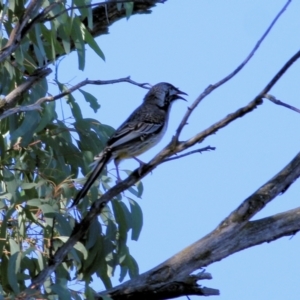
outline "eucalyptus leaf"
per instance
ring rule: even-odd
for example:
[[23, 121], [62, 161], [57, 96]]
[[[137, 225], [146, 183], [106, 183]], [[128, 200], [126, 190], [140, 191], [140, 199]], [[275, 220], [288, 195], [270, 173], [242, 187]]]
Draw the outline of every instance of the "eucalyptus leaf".
[[22, 256], [21, 252], [17, 252], [12, 255], [11, 255], [9, 259], [7, 273], [8, 281], [15, 294], [21, 293], [20, 292], [20, 291], [17, 279], [17, 274], [19, 273], [21, 260], [21, 256]]
[[90, 106], [94, 111], [96, 113], [100, 107], [100, 106], [96, 97], [95, 97], [91, 94], [82, 90], [83, 89], [79, 89], [79, 90], [83, 95], [85, 99], [89, 104], [90, 102]]
[[140, 233], [142, 229], [143, 223], [143, 215], [142, 210], [138, 204], [137, 202], [132, 199], [127, 197], [128, 200], [130, 205], [131, 215], [131, 226], [132, 230], [131, 235], [131, 239], [137, 241], [139, 237]]

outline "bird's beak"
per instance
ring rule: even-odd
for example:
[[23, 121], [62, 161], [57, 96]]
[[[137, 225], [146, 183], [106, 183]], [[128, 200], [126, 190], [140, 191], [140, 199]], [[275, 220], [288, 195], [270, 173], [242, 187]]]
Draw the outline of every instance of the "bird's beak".
[[176, 95], [176, 99], [181, 99], [185, 101], [188, 101], [186, 99], [180, 96], [181, 95], [189, 95], [187, 93], [183, 92], [178, 89], [177, 90]]

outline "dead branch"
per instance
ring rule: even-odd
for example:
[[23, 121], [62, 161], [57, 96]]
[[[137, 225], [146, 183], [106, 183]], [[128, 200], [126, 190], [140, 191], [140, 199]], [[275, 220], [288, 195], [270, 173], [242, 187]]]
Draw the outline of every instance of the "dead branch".
[[277, 99], [273, 96], [269, 94], [262, 95], [265, 96], [263, 97], [269, 100], [275, 104], [278, 105], [283, 106], [299, 113], [300, 113], [300, 109], [297, 108], [288, 104]]
[[198, 153], [202, 154], [202, 152], [207, 151], [213, 150], [217, 149], [215, 147], [207, 146], [206, 147], [198, 149], [191, 151], [188, 152], [181, 155], [177, 155], [173, 157], [171, 157], [162, 161], [162, 163], [172, 161], [170, 160], [174, 160], [182, 158], [193, 154]]
[[233, 71], [228, 75], [218, 82], [212, 85], [209, 85], [199, 96], [188, 109], [177, 129], [173, 141], [175, 143], [177, 143], [181, 132], [182, 131], [184, 126], [188, 123], [188, 120], [193, 111], [203, 99], [216, 89], [234, 77], [249, 61], [253, 56], [263, 41], [267, 36], [276, 22], [287, 8], [288, 6], [291, 2], [291, 0], [288, 0], [286, 3], [276, 16], [269, 26], [266, 31], [258, 41], [250, 53], [244, 61]]
[[[79, 83], [67, 90], [55, 96], [49, 96], [38, 99], [36, 102], [30, 105], [15, 107], [7, 110], [3, 112], [0, 116], [0, 120], [1, 120], [13, 114], [30, 111], [36, 110], [41, 111], [43, 103], [48, 102], [55, 101], [63, 97], [68, 95], [84, 86], [89, 84], [98, 85], [104, 85], [125, 82], [138, 86], [142, 88], [149, 89], [150, 84], [146, 83], [138, 83], [130, 79], [130, 76], [124, 78], [109, 80], [91, 80], [87, 79]], [[14, 90], [8, 95], [5, 98], [0, 104], [1, 109], [1, 103], [3, 103], [2, 111], [14, 105], [19, 95], [20, 95], [26, 91], [34, 84], [41, 79], [45, 77], [51, 73], [51, 69], [39, 69], [40, 71], [37, 70], [34, 74], [29, 77], [29, 79]]]
[[[158, 266], [134, 279], [126, 282], [108, 291], [99, 293], [97, 299], [102, 299], [102, 296], [109, 296], [113, 299], [123, 300], [144, 299], [142, 296], [147, 289], [149, 295], [161, 300], [170, 298], [169, 295], [173, 295], [173, 290], [164, 289], [164, 287], [171, 287], [173, 283], [182, 282], [184, 278], [189, 278], [191, 270], [196, 270], [206, 266], [244, 249], [261, 244], [261, 243], [274, 241], [284, 236], [288, 236], [293, 235], [300, 230], [300, 207], [292, 210], [288, 211], [255, 221], [247, 222], [244, 227], [237, 231], [229, 227], [227, 233], [220, 231], [218, 227], [212, 232], [200, 240], [180, 252]], [[298, 154], [298, 161], [300, 158], [300, 154]], [[273, 189], [270, 186], [269, 192]], [[185, 267], [188, 262], [188, 268]]]

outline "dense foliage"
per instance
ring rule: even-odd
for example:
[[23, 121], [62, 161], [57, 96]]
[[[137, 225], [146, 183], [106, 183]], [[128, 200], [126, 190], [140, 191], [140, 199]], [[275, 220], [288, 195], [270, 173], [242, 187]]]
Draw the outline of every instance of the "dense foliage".
[[[95, 119], [83, 117], [79, 106], [72, 94], [68, 93], [69, 86], [57, 80], [56, 76], [51, 80], [56, 84], [58, 94], [66, 92], [63, 103], [69, 106], [72, 113], [72, 118], [66, 119], [58, 117], [55, 99], [49, 95], [47, 75], [51, 72], [50, 67], [55, 74], [56, 60], [74, 50], [78, 55], [78, 69], [83, 70], [85, 62], [85, 48], [87, 43], [103, 60], [104, 56], [90, 32], [93, 27], [92, 6], [86, 6], [90, 1], [73, 0], [71, 4], [64, 1], [31, 1], [13, 0], [7, 2], [1, 1], [0, 8], [1, 14], [0, 93], [2, 97], [0, 105], [1, 130], [0, 141], [1, 157], [0, 176], [1, 184], [0, 205], [1, 213], [0, 250], [0, 293], [4, 296], [13, 296], [18, 294], [28, 286], [33, 278], [48, 264], [56, 250], [67, 241], [78, 219], [85, 215], [92, 201], [96, 200], [101, 192], [109, 188], [113, 180], [109, 174], [104, 174], [79, 206], [77, 212], [65, 210], [77, 191], [75, 187], [83, 182], [76, 178], [88, 174], [94, 156], [101, 151], [107, 139], [113, 132], [112, 128]], [[131, 278], [138, 274], [138, 267], [126, 244], [129, 232], [131, 239], [137, 240], [142, 226], [142, 213], [135, 199], [119, 195], [103, 211], [98, 220], [94, 222], [84, 238], [79, 242], [57, 269], [54, 275], [45, 282], [41, 293], [52, 299], [58, 296], [62, 299], [77, 298], [81, 294], [69, 289], [70, 281], [81, 280], [85, 286], [84, 291], [87, 297], [93, 293], [88, 285], [96, 274], [101, 279], [107, 289], [111, 287], [110, 279], [117, 266], [121, 266], [120, 281], [128, 274]], [[100, 107], [97, 98], [80, 88], [79, 90], [95, 113]], [[125, 10], [128, 17], [132, 10], [132, 3], [116, 4], [118, 10]], [[140, 197], [143, 190], [140, 183], [130, 190], [134, 197]], [[38, 100], [41, 106], [34, 106]]]

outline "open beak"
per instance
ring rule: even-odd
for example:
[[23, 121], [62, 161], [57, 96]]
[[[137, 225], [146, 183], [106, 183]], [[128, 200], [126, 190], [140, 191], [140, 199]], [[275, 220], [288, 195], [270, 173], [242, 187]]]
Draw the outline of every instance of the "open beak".
[[180, 96], [182, 95], [189, 95], [187, 93], [183, 92], [178, 89], [177, 88], [176, 99], [181, 99], [185, 101], [188, 101], [184, 98]]

